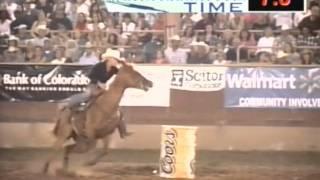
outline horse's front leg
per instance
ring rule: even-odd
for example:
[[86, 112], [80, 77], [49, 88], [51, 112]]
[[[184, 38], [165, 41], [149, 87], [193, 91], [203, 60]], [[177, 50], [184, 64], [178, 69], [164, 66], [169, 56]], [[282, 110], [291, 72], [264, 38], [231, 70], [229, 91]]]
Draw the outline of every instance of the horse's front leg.
[[109, 153], [109, 147], [111, 139], [111, 135], [108, 135], [102, 139], [103, 143], [103, 148], [95, 154], [94, 158], [90, 160], [86, 163], [84, 164], [88, 166], [92, 166], [94, 165], [105, 156]]
[[51, 153], [53, 154], [50, 154], [48, 159], [45, 162], [43, 167], [42, 172], [46, 174], [46, 172], [47, 174], [50, 167], [51, 162], [60, 154], [60, 150], [62, 149], [64, 141], [64, 139], [60, 139], [62, 138], [58, 139], [57, 139], [53, 146], [54, 152]]

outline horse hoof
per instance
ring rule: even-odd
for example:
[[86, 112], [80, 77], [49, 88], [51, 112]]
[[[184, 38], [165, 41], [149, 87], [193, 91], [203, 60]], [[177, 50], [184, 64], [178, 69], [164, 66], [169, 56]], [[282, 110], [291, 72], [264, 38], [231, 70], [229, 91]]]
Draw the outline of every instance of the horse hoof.
[[63, 168], [58, 168], [60, 169], [56, 169], [56, 175], [64, 176], [67, 177], [74, 177], [75, 175], [75, 173], [67, 170]]
[[49, 173], [48, 172], [49, 167], [49, 163], [47, 163], [43, 166], [42, 171], [42, 173], [45, 174]]

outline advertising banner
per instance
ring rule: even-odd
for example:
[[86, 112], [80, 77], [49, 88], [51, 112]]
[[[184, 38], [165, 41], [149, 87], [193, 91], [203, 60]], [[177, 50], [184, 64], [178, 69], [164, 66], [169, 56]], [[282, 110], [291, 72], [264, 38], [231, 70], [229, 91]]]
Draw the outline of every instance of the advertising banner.
[[[5, 101], [42, 101], [55, 102], [69, 97], [74, 94], [83, 92], [90, 81], [87, 76], [91, 69], [91, 66], [67, 65], [45, 65], [13, 64], [11, 65], [0, 65], [0, 100]], [[170, 69], [164, 67], [146, 66], [136, 66], [135, 69], [147, 78], [153, 82], [154, 86], [147, 92], [135, 89], [127, 89], [121, 102], [121, 105], [126, 106], [169, 106], [170, 100]]]
[[208, 66], [210, 67], [200, 66], [176, 66], [178, 67], [173, 67], [171, 70], [171, 88], [174, 89], [193, 91], [217, 91], [222, 90], [225, 86], [225, 75], [226, 67]]
[[229, 68], [226, 72], [225, 103], [225, 107], [254, 108], [320, 108], [320, 68]]

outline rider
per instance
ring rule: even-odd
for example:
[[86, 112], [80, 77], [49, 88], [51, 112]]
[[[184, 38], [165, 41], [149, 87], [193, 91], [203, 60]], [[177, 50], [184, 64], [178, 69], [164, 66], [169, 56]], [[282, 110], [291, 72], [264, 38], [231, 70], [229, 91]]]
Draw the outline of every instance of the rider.
[[[86, 102], [93, 97], [98, 96], [105, 88], [105, 83], [112, 77], [117, 74], [120, 57], [120, 52], [116, 50], [108, 49], [101, 57], [102, 61], [93, 66], [88, 76], [90, 80], [90, 83], [87, 88], [85, 92], [78, 94], [76, 94], [67, 99], [69, 101], [61, 103], [57, 106], [60, 111], [66, 108], [75, 107], [73, 106], [78, 105], [83, 102]], [[122, 118], [120, 118], [120, 122], [118, 128], [119, 133], [121, 138], [124, 138], [131, 135], [132, 134], [131, 132], [127, 132], [126, 125]]]

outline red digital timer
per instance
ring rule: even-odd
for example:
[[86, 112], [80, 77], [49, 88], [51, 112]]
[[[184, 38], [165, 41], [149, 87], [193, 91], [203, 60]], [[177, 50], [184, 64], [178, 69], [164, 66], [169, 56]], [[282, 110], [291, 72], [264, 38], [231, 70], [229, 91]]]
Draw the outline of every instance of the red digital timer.
[[304, 11], [304, 0], [249, 0], [249, 11]]

